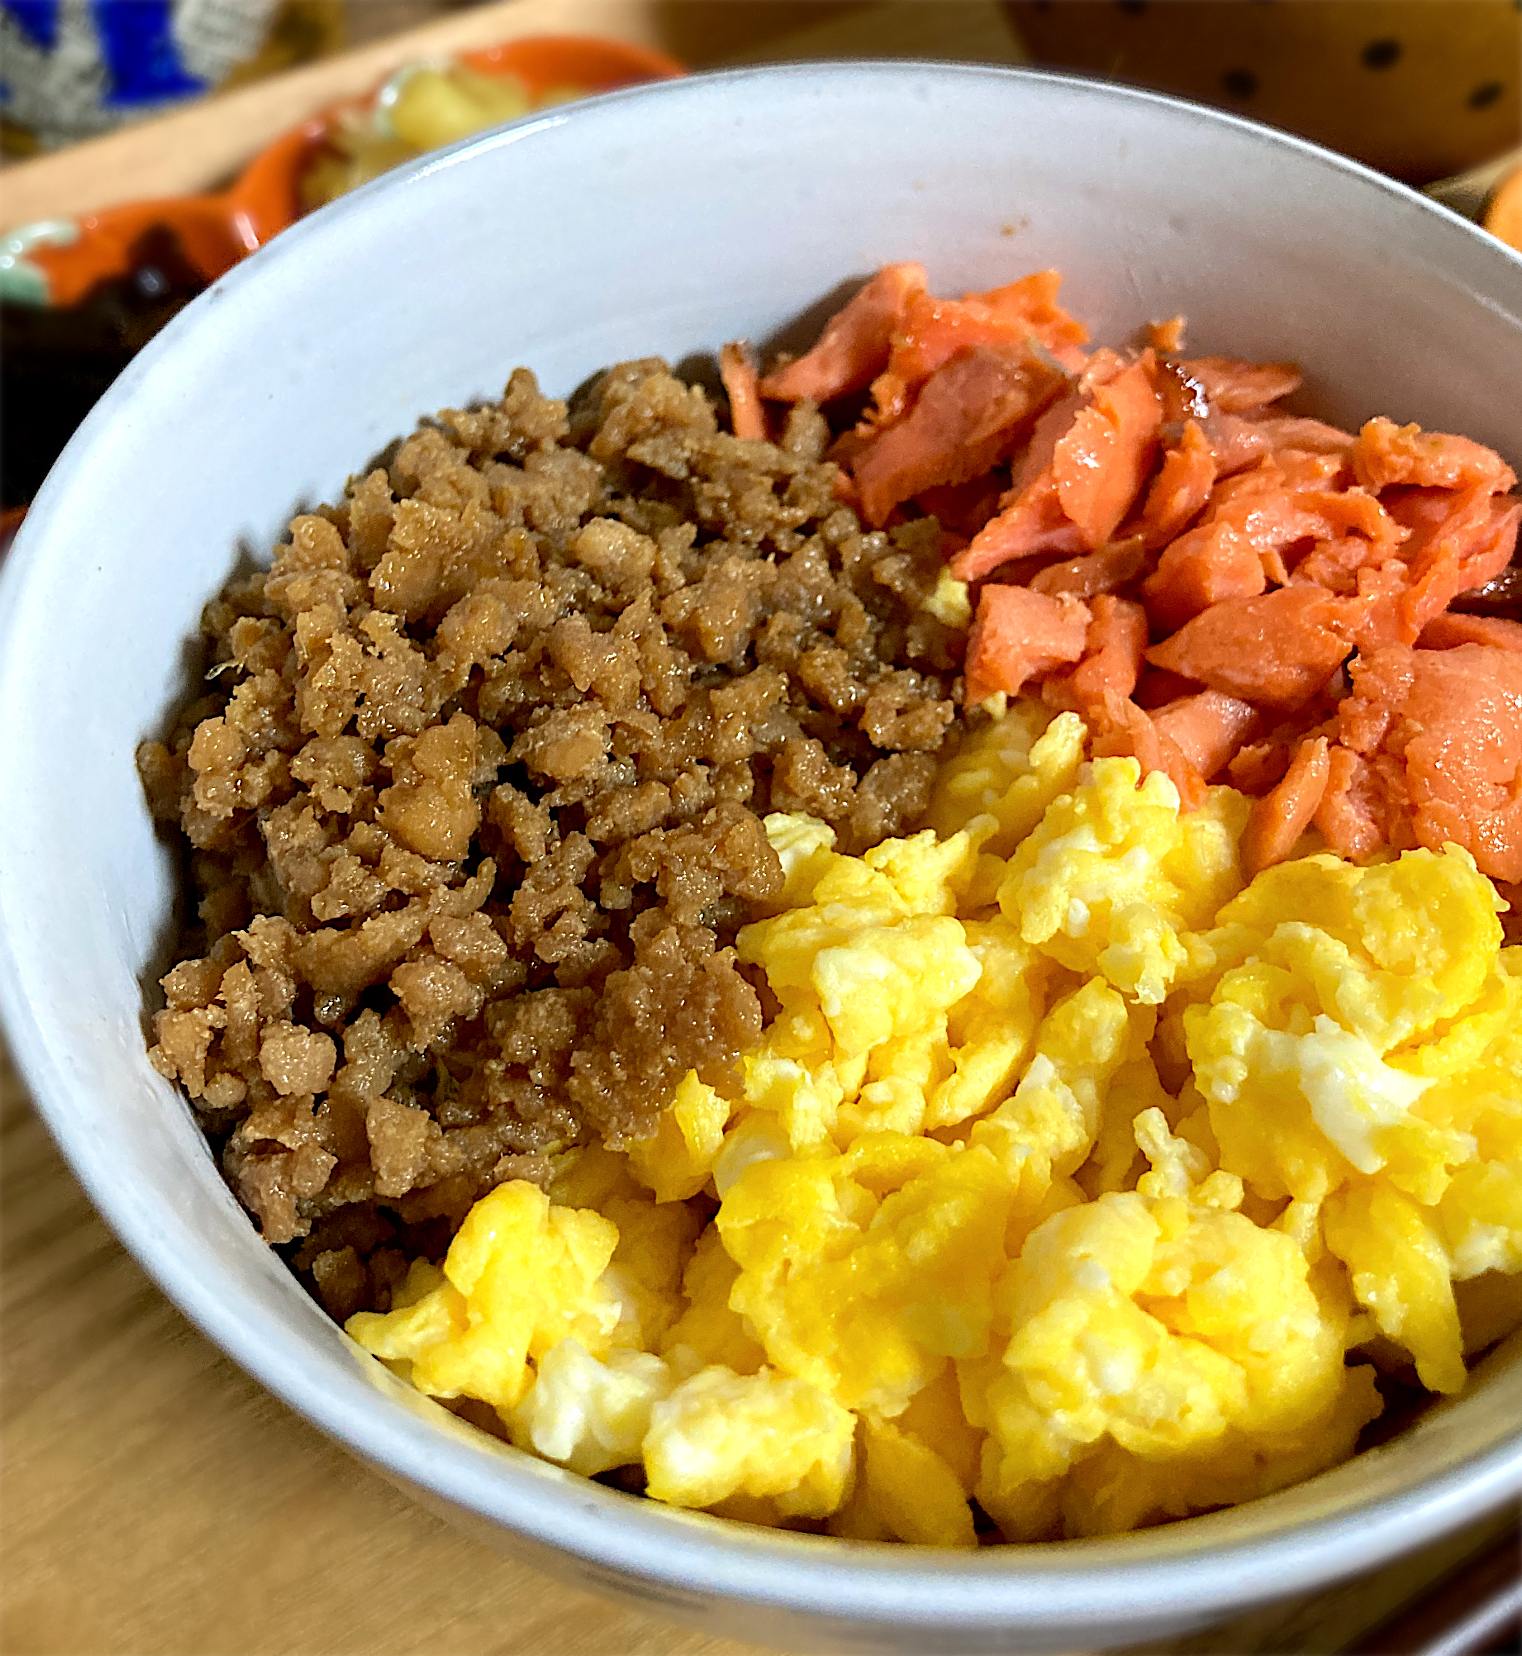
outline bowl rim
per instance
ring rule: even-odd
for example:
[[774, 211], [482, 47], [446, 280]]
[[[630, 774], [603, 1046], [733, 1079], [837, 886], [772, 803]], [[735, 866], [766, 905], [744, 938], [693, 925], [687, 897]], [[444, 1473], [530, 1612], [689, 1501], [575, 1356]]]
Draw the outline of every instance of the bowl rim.
[[[0, 1017], [19, 1071], [49, 1131], [97, 1210], [154, 1282], [203, 1334], [289, 1407], [374, 1466], [533, 1543], [572, 1556], [612, 1580], [645, 1582], [655, 1603], [680, 1607], [697, 1594], [765, 1605], [843, 1624], [856, 1620], [973, 1629], [1021, 1622], [1048, 1633], [1167, 1612], [1198, 1620], [1325, 1584], [1411, 1549], [1522, 1493], [1522, 1432], [1465, 1459], [1434, 1478], [1384, 1497], [1352, 1527], [1345, 1510], [1304, 1518], [1264, 1536], [1214, 1541], [1219, 1519], [1277, 1501], [1277, 1496], [1122, 1536], [984, 1548], [972, 1554], [752, 1529], [673, 1509], [575, 1478], [573, 1488], [537, 1476], [485, 1436], [478, 1447], [401, 1408], [354, 1414], [343, 1397], [291, 1384], [310, 1338], [286, 1316], [251, 1321], [218, 1295], [199, 1263], [161, 1252], [121, 1197], [71, 1114], [71, 1082], [33, 1018], [0, 882]], [[1158, 106], [1210, 127], [1223, 125], [1371, 186], [1421, 218], [1431, 216], [1522, 277], [1522, 256], [1441, 205], [1355, 161], [1243, 117], [1163, 94], [1057, 71], [915, 60], [853, 60], [848, 62], [750, 67], [632, 86], [538, 114], [418, 158], [307, 216], [213, 284], [138, 356], [90, 414], [47, 479], [0, 572], [0, 689], [23, 590], [45, 552], [51, 503], [85, 476], [90, 449], [141, 382], [217, 299], [260, 277], [273, 260], [304, 260], [307, 241], [334, 233], [347, 215], [363, 215], [377, 192], [396, 192], [476, 154], [527, 142], [566, 123], [617, 120], [625, 105], [647, 99], [698, 100], [780, 83], [908, 82], [928, 76], [1051, 85], [1106, 104]], [[0, 855], [7, 830], [0, 812]]]

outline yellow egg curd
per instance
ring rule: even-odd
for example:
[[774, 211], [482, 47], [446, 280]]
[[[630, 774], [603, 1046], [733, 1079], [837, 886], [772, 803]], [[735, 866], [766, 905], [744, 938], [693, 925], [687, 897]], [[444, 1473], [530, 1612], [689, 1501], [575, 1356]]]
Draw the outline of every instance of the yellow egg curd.
[[1497, 893], [1462, 850], [1412, 851], [1365, 868], [1313, 853], [1243, 881], [1238, 849], [1251, 801], [1224, 787], [1186, 814], [1170, 781], [1123, 758], [1086, 759], [1083, 722], [1017, 702], [943, 766], [929, 828], [853, 858], [835, 852], [830, 828], [802, 815], [766, 819], [786, 876], [779, 911], [739, 933], [739, 957], [763, 974], [778, 1009], [723, 1091], [687, 1076], [653, 1137], [624, 1155], [589, 1146], [565, 1152], [552, 1191], [507, 1182], [477, 1202], [440, 1267], [417, 1263], [389, 1311], [351, 1317], [349, 1334], [430, 1394], [491, 1404], [515, 1443], [584, 1475], [641, 1467], [651, 1498], [763, 1523], [944, 1546], [1110, 1533], [1255, 1497], [1344, 1460], [1381, 1406], [1375, 1364], [1445, 1393], [1464, 1385], [1466, 1354], [1522, 1317], [1522, 949], [1503, 949]]

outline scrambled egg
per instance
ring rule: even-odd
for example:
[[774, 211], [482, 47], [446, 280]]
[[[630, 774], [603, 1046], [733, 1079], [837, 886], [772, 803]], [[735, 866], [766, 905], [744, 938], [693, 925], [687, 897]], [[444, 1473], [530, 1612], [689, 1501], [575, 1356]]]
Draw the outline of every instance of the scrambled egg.
[[1015, 1540], [1109, 1533], [1255, 1497], [1344, 1459], [1380, 1407], [1375, 1362], [1448, 1393], [1464, 1384], [1466, 1353], [1522, 1321], [1522, 951], [1503, 948], [1496, 893], [1462, 850], [1416, 851], [1365, 869], [1319, 854], [1275, 866], [1244, 886], [1238, 851], [1249, 802], [1225, 787], [1187, 814], [1168, 780], [1120, 757], [1085, 760], [1082, 721], [1016, 702], [944, 765], [927, 829], [847, 858], [822, 822], [778, 814], [765, 824], [786, 876], [780, 912], [739, 933], [740, 958], [764, 973], [778, 1011], [722, 1090], [688, 1075], [650, 1140], [628, 1152], [568, 1150], [550, 1192], [508, 1182], [478, 1201], [439, 1267], [417, 1263], [388, 1311], [351, 1318], [354, 1339], [433, 1395], [484, 1400], [515, 1443], [587, 1476], [637, 1466], [651, 1498], [764, 1524], [807, 1524], [840, 1536], [971, 1547], [982, 1529]]

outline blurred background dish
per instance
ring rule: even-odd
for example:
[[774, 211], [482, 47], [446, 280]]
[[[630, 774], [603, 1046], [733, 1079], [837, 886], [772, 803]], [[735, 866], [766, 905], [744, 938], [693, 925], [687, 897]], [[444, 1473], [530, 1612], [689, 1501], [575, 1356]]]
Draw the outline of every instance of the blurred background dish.
[[0, 459], [0, 503], [17, 508], [31, 499], [73, 430], [136, 351], [212, 281], [305, 213], [421, 153], [534, 111], [621, 86], [683, 74], [682, 66], [664, 53], [636, 44], [592, 37], [545, 36], [505, 42], [450, 58], [406, 66], [370, 95], [337, 103], [281, 136], [258, 154], [228, 191], [108, 207], [98, 213], [22, 227], [0, 245], [0, 399], [8, 409], [27, 409], [25, 421], [9, 421]]
[[1478, 165], [1517, 145], [1522, 121], [1522, 14], [1511, 0], [1291, 0], [1010, 0], [1009, 12], [1036, 61], [1100, 75], [1198, 100], [1283, 128], [1420, 187]]
[[78, 303], [99, 281], [131, 272], [134, 246], [148, 229], [166, 229], [178, 239], [184, 259], [209, 282], [303, 214], [404, 160], [545, 106], [684, 71], [668, 55], [638, 45], [593, 37], [551, 36], [509, 41], [452, 58], [406, 65], [366, 96], [337, 103], [280, 136], [256, 156], [227, 191], [108, 207], [75, 220], [59, 219], [11, 232], [8, 261], [0, 257], [0, 295], [14, 300], [65, 307]]
[[1522, 9], [1512, 0], [1118, 0], [1005, 0], [1006, 10], [1034, 62], [1097, 75], [1194, 99], [1289, 131], [1413, 184], [1522, 250], [1522, 82]]
[[459, 59], [409, 64], [398, 71], [371, 98], [328, 112], [321, 141], [298, 156], [295, 184], [298, 211], [312, 211], [396, 165], [496, 125], [616, 87], [684, 74], [683, 66], [665, 54], [624, 43], [588, 37], [533, 37], [465, 53]]

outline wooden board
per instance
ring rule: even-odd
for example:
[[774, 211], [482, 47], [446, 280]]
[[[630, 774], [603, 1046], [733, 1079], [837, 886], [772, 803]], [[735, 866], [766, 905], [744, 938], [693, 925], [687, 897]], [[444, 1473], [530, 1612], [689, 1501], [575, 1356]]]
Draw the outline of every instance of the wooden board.
[[[464, 1537], [415, 1506], [287, 1410], [205, 1341], [159, 1294], [94, 1213], [52, 1145], [0, 1050], [0, 1650], [11, 1656], [559, 1656], [742, 1656], [752, 1648], [674, 1627], [567, 1588]], [[605, 31], [659, 45], [694, 63], [863, 53], [1020, 61], [1020, 45], [989, 0], [888, 0], [874, 5], [700, 4], [677, 0], [510, 0], [223, 98], [146, 127], [4, 172], [2, 217], [11, 223], [103, 205], [115, 190], [175, 192], [211, 184], [272, 134], [342, 92], [362, 90], [402, 61], [546, 28]], [[1340, 1651], [1502, 1530], [1503, 1517], [1360, 1580], [1241, 1619], [1169, 1650], [1211, 1656]]]

